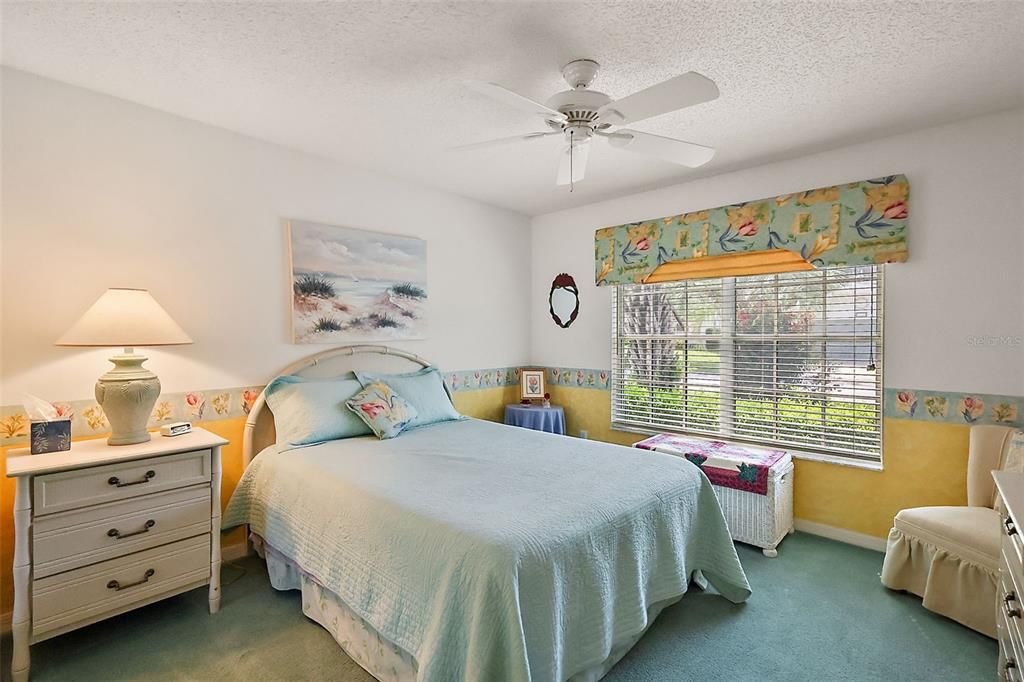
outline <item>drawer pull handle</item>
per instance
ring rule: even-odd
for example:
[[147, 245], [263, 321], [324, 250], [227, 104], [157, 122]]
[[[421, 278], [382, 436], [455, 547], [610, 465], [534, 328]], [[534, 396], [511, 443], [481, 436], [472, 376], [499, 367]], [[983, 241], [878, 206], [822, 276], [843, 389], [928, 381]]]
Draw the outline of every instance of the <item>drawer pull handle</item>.
[[146, 521], [143, 527], [139, 530], [123, 534], [116, 528], [112, 528], [106, 533], [109, 537], [117, 539], [123, 539], [138, 535], [143, 533], [147, 533], [151, 528], [155, 526], [155, 520], [151, 519]]
[[135, 481], [127, 482], [122, 483], [118, 477], [113, 476], [108, 479], [108, 484], [119, 488], [147, 483], [156, 476], [156, 471], [150, 470], [145, 473], [143, 478]]
[[1004, 610], [1007, 616], [1011, 618], [1021, 618], [1021, 612], [1019, 608], [1012, 608], [1011, 605], [1016, 599], [1015, 594], [1011, 592], [1004, 595]]
[[122, 585], [116, 580], [112, 580], [107, 583], [106, 588], [116, 590], [114, 591], [119, 591], [146, 583], [155, 575], [155, 570], [150, 567], [145, 573], [143, 578], [134, 582]]

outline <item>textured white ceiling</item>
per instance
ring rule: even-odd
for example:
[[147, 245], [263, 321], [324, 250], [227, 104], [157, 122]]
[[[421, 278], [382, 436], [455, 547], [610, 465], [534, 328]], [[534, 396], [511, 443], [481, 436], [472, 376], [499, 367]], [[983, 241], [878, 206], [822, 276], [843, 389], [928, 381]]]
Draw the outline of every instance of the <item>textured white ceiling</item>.
[[[537, 214], [774, 159], [801, 154], [900, 131], [1024, 104], [1024, 8], [1023, 2], [649, 2], [636, 0], [611, 2], [553, 2], [177, 3], [3, 2], [2, 59], [5, 64], [277, 143], [409, 178], [528, 214]], [[559, 144], [553, 139], [482, 151], [454, 154], [445, 147], [540, 129], [532, 120], [462, 87], [463, 79], [493, 80], [541, 101], [565, 87], [558, 67], [579, 56], [593, 58], [604, 66], [593, 87], [617, 98], [690, 69], [714, 78], [723, 93], [717, 101], [637, 124], [636, 128], [718, 147], [718, 156], [703, 169], [689, 170], [601, 145], [592, 151], [586, 180], [572, 193], [554, 186]]]

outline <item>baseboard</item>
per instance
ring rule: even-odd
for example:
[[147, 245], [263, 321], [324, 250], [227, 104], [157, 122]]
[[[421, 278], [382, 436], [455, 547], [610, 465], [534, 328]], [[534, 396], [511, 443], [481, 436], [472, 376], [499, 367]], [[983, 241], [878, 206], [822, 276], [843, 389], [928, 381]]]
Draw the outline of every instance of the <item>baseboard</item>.
[[248, 543], [239, 543], [237, 544], [223, 546], [221, 551], [222, 555], [222, 562], [233, 561], [241, 559], [251, 553]]
[[886, 539], [814, 522], [799, 519], [795, 519], [794, 524], [795, 529], [802, 532], [877, 551], [884, 552], [886, 548]]

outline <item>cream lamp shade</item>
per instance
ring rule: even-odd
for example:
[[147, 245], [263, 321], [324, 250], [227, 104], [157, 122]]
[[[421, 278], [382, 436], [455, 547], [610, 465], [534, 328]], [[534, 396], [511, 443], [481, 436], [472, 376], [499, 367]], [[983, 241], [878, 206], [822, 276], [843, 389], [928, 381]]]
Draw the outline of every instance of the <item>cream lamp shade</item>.
[[151, 295], [146, 289], [111, 288], [107, 290], [55, 344], [61, 346], [126, 347], [191, 344], [192, 340]]
[[106, 291], [55, 344], [61, 346], [124, 347], [124, 353], [110, 358], [115, 367], [99, 378], [95, 387], [95, 397], [104, 412], [111, 427], [110, 445], [125, 445], [149, 441], [150, 437], [147, 427], [150, 415], [161, 389], [157, 376], [141, 365], [148, 359], [134, 353], [134, 347], [189, 344], [193, 341], [145, 289], [112, 288]]

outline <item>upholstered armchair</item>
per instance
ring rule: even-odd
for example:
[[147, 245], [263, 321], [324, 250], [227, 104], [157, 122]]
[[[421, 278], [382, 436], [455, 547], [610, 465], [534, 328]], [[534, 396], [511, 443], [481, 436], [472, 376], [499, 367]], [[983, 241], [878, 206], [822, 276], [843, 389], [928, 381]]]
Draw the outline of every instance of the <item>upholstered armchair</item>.
[[881, 576], [881, 583], [891, 589], [906, 591], [922, 597], [924, 607], [994, 638], [996, 634], [996, 606], [1000, 548], [1000, 513], [996, 508], [996, 493], [991, 471], [1007, 468], [1019, 469], [1024, 455], [1024, 438], [1014, 438], [1015, 429], [997, 426], [975, 426], [971, 428], [967, 480], [967, 506], [939, 506], [904, 509], [897, 514], [889, 536]]

